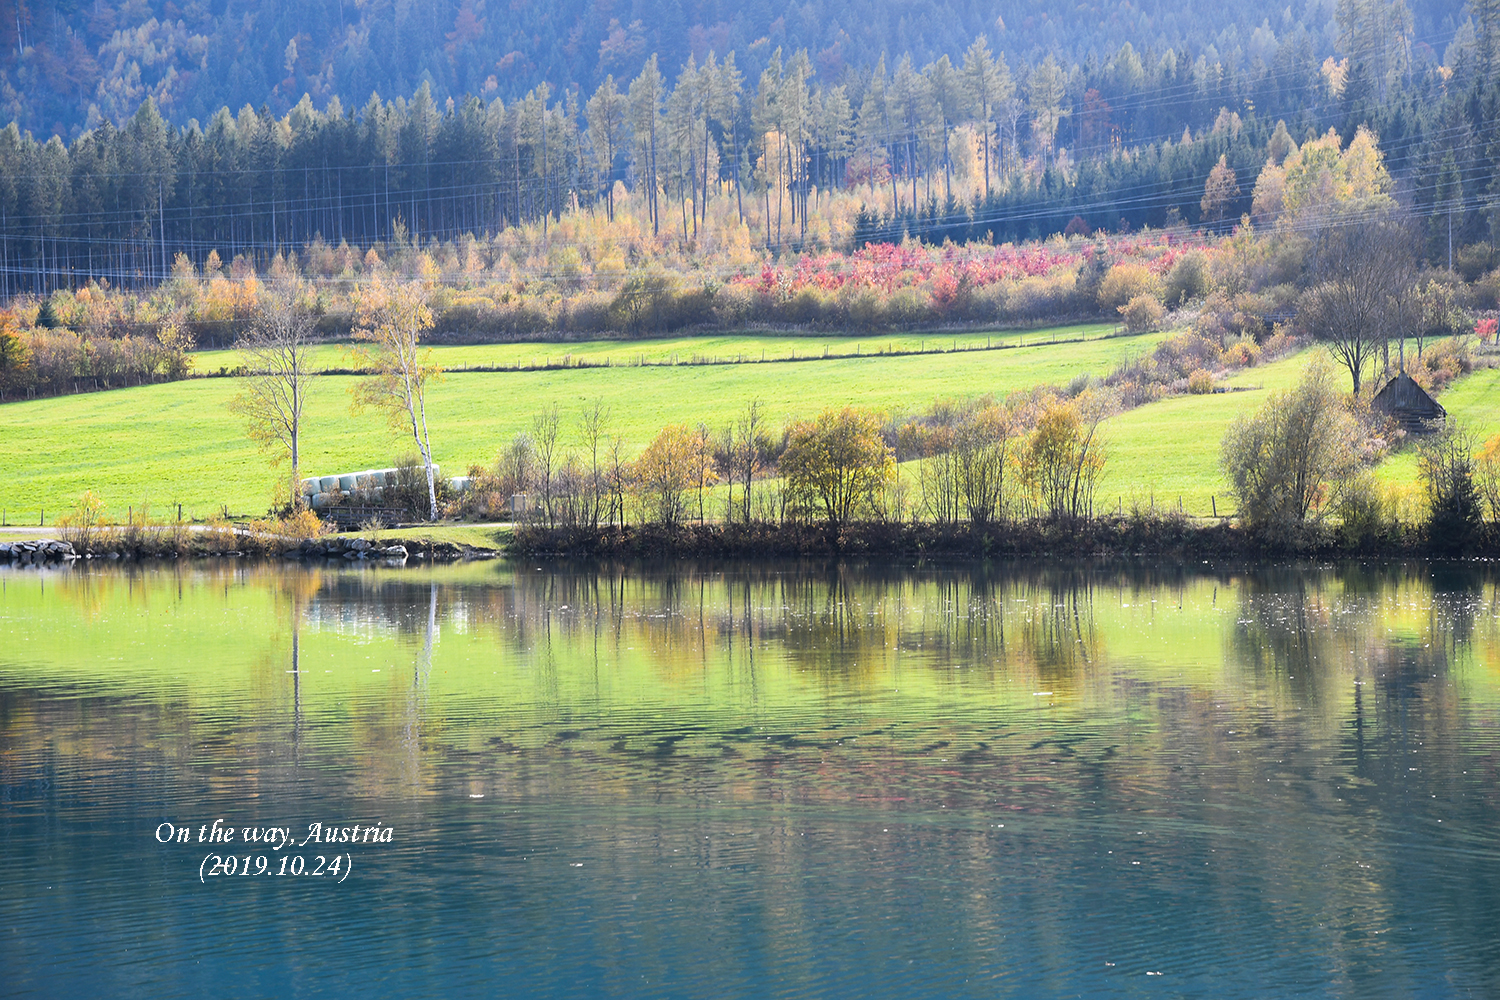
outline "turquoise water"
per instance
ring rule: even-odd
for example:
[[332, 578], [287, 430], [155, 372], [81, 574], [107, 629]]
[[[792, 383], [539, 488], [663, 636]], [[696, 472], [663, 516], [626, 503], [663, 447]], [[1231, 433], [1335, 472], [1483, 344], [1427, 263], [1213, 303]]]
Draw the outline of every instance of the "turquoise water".
[[[0, 995], [47, 997], [633, 997], [1490, 996], [1500, 994], [1500, 607], [1496, 573], [1447, 567], [1240, 569], [694, 567], [660, 571], [491, 564], [432, 570], [311, 570], [199, 566], [149, 571], [0, 572]], [[386, 831], [387, 842], [245, 846], [243, 829], [288, 828], [300, 843], [312, 824]], [[238, 832], [230, 845], [198, 841], [216, 820]]]

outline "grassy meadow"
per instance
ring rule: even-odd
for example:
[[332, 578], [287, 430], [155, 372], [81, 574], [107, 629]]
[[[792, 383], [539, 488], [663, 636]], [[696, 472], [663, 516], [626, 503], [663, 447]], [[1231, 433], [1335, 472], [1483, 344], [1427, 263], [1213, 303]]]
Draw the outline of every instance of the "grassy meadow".
[[[1476, 371], [1457, 381], [1437, 398], [1447, 411], [1449, 416], [1472, 434], [1477, 445], [1500, 433], [1500, 367]], [[1406, 449], [1389, 457], [1377, 470], [1377, 475], [1390, 482], [1416, 482], [1418, 478], [1417, 453], [1412, 449]]]
[[[1110, 324], [1091, 323], [1037, 329], [943, 334], [923, 333], [849, 336], [785, 333], [754, 333], [636, 339], [613, 339], [432, 346], [433, 360], [447, 369], [507, 367], [533, 368], [582, 364], [620, 367], [644, 364], [663, 365], [720, 362], [751, 362], [894, 353], [961, 351], [1112, 337], [1116, 328]], [[311, 352], [314, 370], [339, 370], [357, 366], [354, 341], [321, 344]], [[195, 370], [210, 373], [243, 365], [245, 356], [235, 349], [194, 352]]]
[[[857, 404], [889, 412], [919, 412], [938, 399], [1005, 393], [1110, 372], [1123, 358], [1147, 352], [1164, 334], [1085, 340], [1111, 328], [1097, 326], [1026, 332], [1027, 346], [996, 350], [822, 358], [820, 354], [852, 354], [854, 343], [905, 350], [934, 345], [934, 337], [824, 338], [755, 335], [567, 345], [596, 361], [622, 359], [620, 367], [450, 373], [429, 391], [428, 414], [436, 458], [449, 475], [463, 474], [472, 463], [489, 464], [512, 435], [530, 428], [533, 415], [555, 404], [563, 415], [563, 447], [578, 444], [577, 416], [597, 399], [610, 410], [610, 428], [634, 455], [665, 425], [703, 422], [717, 430], [738, 417], [751, 399], [761, 399], [772, 427], [831, 405]], [[100, 494], [117, 517], [146, 501], [160, 517], [182, 503], [184, 516], [259, 515], [269, 507], [277, 476], [226, 405], [241, 388], [237, 378], [215, 378], [0, 405], [0, 507], [9, 523], [52, 523], [87, 488]], [[1171, 398], [1123, 413], [1105, 427], [1109, 462], [1099, 491], [1101, 508], [1181, 504], [1190, 515], [1233, 510], [1219, 466], [1219, 442], [1232, 418], [1260, 407], [1269, 393], [1294, 383], [1311, 355], [1304, 353], [1233, 375], [1226, 393]], [[331, 375], [315, 379], [304, 422], [303, 472], [313, 476], [383, 466], [412, 448], [374, 412], [353, 413], [349, 391], [357, 378]], [[1500, 370], [1484, 370], [1458, 381], [1441, 400], [1482, 438], [1500, 431], [1500, 418], [1491, 402], [1500, 383]], [[435, 349], [445, 366], [526, 364], [527, 351], [542, 357], [560, 345], [508, 344]], [[792, 363], [638, 366], [630, 357], [785, 356], [794, 348], [817, 359]], [[1416, 461], [1408, 450], [1385, 462], [1379, 474], [1393, 481], [1415, 481]], [[319, 358], [332, 365], [346, 362], [341, 348], [329, 344]], [[987, 334], [958, 336], [959, 346], [983, 347]], [[204, 355], [200, 369], [219, 356], [229, 363], [227, 351]]]
[[[922, 410], [938, 398], [998, 394], [1109, 371], [1124, 357], [1148, 352], [1162, 333], [1051, 345], [1049, 331], [1029, 331], [1028, 346], [1005, 350], [843, 358], [766, 364], [568, 369], [509, 372], [452, 372], [429, 390], [428, 417], [437, 460], [449, 474], [462, 474], [471, 463], [489, 464], [513, 434], [530, 428], [533, 415], [555, 404], [565, 419], [564, 444], [574, 443], [578, 415], [596, 399], [611, 410], [611, 432], [622, 436], [633, 455], [667, 424], [704, 422], [716, 428], [736, 419], [750, 400], [761, 399], [772, 424], [813, 414], [825, 406], [855, 404], [886, 410]], [[0, 505], [9, 520], [36, 523], [45, 508], [49, 522], [91, 487], [118, 513], [147, 499], [158, 512], [181, 502], [185, 516], [208, 517], [227, 505], [232, 514], [259, 514], [268, 508], [276, 475], [226, 406], [241, 387], [238, 379], [215, 378], [0, 405]], [[375, 412], [351, 413], [349, 392], [355, 376], [323, 376], [314, 381], [304, 420], [303, 471], [310, 476], [382, 466], [410, 448]], [[724, 337], [722, 349], [759, 350], [759, 337], [737, 345]], [[520, 345], [452, 349], [479, 353]]]

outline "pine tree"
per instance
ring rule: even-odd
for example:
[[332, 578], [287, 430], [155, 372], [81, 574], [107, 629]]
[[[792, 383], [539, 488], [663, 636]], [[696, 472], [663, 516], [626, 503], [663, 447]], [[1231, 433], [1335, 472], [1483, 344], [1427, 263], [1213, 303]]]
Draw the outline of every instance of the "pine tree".
[[654, 53], [648, 59], [641, 73], [632, 83], [629, 89], [630, 122], [635, 136], [637, 178], [643, 174], [647, 188], [647, 204], [654, 236], [660, 233], [660, 218], [658, 200], [658, 156], [659, 136], [665, 104], [664, 79], [659, 70], [657, 58]]
[[618, 92], [613, 75], [609, 75], [587, 103], [588, 135], [595, 173], [604, 188], [607, 220], [614, 222], [614, 202], [613, 183], [614, 165], [623, 137], [629, 106], [626, 96]]
[[979, 124], [983, 149], [984, 194], [987, 203], [990, 198], [992, 130], [999, 110], [1012, 96], [1014, 88], [1003, 54], [997, 59], [991, 55], [986, 36], [980, 35], [965, 53], [962, 71], [975, 121]]

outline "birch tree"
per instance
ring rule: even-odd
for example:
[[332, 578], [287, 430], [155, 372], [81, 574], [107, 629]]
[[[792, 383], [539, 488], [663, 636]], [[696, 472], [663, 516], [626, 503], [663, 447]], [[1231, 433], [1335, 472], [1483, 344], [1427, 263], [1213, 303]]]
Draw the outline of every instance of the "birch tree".
[[419, 348], [420, 336], [434, 324], [426, 287], [420, 282], [391, 285], [379, 277], [356, 292], [356, 327], [353, 337], [370, 345], [361, 351], [361, 358], [374, 372], [351, 390], [358, 406], [383, 410], [392, 428], [401, 434], [410, 433], [423, 461], [427, 479], [431, 520], [437, 520], [436, 476], [425, 412], [425, 390], [428, 383], [441, 377], [442, 368], [430, 361], [430, 351]]
[[665, 80], [659, 70], [657, 58], [654, 53], [647, 61], [641, 73], [630, 85], [628, 95], [630, 123], [635, 136], [636, 150], [637, 176], [643, 179], [646, 187], [648, 212], [651, 217], [653, 236], [660, 234], [660, 217], [658, 197], [658, 146], [665, 101]]

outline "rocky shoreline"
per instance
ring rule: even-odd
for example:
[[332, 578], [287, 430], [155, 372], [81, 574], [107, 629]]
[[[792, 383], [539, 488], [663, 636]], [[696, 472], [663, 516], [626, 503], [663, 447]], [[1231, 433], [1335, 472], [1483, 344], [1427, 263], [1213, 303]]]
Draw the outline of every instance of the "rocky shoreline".
[[409, 561], [451, 562], [464, 558], [464, 549], [451, 543], [433, 543], [426, 547], [401, 544], [384, 545], [359, 537], [347, 538], [307, 539], [282, 554], [288, 558], [300, 561], [378, 562], [390, 566], [404, 566]]
[[24, 541], [0, 543], [0, 564], [11, 563], [18, 565], [37, 565], [49, 563], [70, 563], [81, 558], [71, 543], [54, 539], [35, 539]]

